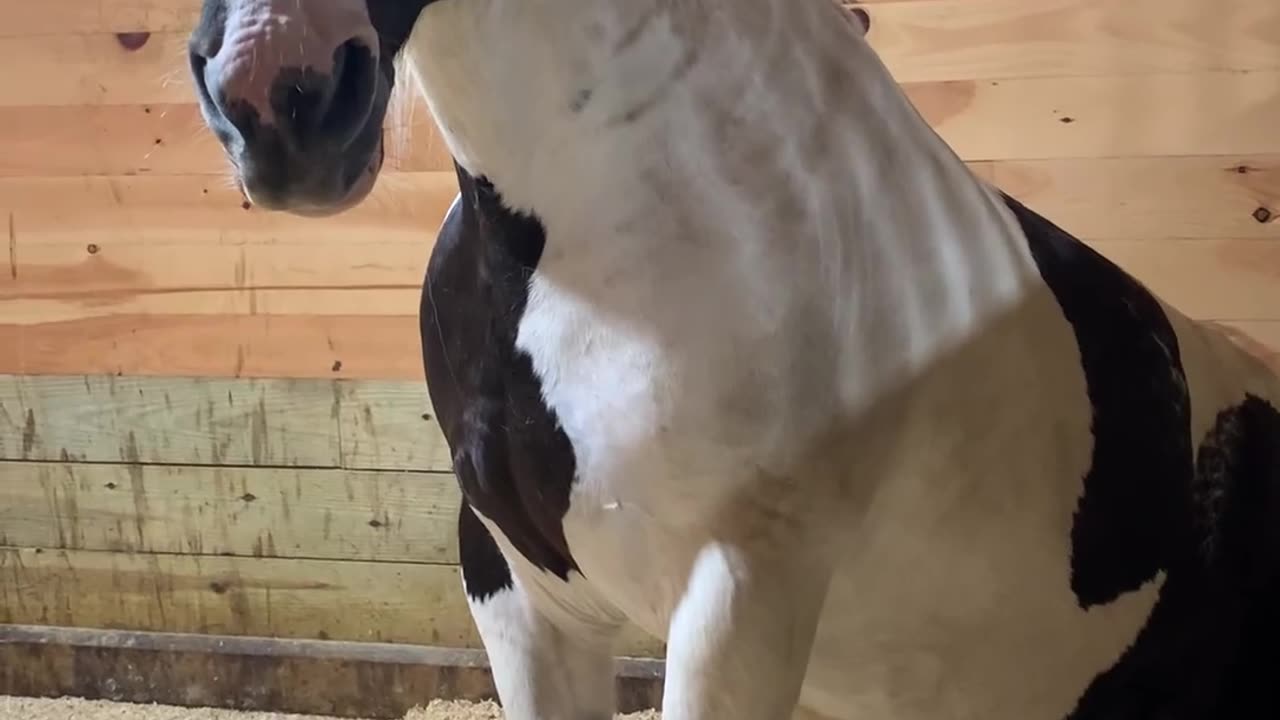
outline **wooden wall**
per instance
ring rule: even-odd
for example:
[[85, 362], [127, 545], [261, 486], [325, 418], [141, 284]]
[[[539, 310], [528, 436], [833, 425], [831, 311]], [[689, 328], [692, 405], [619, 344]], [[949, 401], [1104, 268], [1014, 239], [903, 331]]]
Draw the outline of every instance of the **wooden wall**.
[[[198, 0], [0, 0], [0, 232], [8, 236], [0, 270], [0, 622], [477, 646], [458, 586], [452, 524], [458, 499], [421, 379], [416, 320], [418, 289], [431, 242], [455, 189], [447, 158], [420, 102], [401, 101], [393, 121], [401, 139], [371, 200], [337, 219], [305, 220], [248, 209], [226, 179], [225, 160], [200, 122], [184, 68], [184, 44]], [[1280, 346], [1280, 4], [1273, 0], [879, 0], [869, 3], [872, 41], [927, 118], [976, 170], [1102, 250], [1193, 316], [1223, 322], [1273, 360]], [[660, 655], [662, 645], [634, 634], [625, 645], [629, 653]]]

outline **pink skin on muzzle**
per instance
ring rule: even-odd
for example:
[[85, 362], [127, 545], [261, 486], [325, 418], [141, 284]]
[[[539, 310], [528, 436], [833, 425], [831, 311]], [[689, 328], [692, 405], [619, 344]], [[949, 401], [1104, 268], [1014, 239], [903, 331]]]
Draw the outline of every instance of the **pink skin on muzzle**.
[[[363, 0], [228, 0], [221, 45], [205, 64], [204, 75], [214, 102], [223, 112], [239, 103], [253, 107], [263, 128], [277, 128], [283, 133], [296, 132], [288, 119], [279, 117], [279, 106], [272, 103], [273, 93], [280, 94], [278, 79], [285, 72], [308, 72], [334, 79], [342, 73], [341, 58], [335, 65], [335, 56], [343, 47], [362, 46], [372, 54], [376, 73], [379, 42]], [[369, 164], [339, 202], [313, 206], [290, 203], [286, 209], [297, 214], [314, 216], [331, 215], [359, 203], [372, 189], [384, 157], [380, 146], [371, 156]], [[338, 83], [329, 81], [318, 99], [319, 113], [332, 111]], [[229, 144], [233, 161], [246, 148], [242, 138]], [[256, 204], [262, 204], [249, 184], [240, 178], [246, 197]], [[352, 134], [361, 128], [351, 127]]]

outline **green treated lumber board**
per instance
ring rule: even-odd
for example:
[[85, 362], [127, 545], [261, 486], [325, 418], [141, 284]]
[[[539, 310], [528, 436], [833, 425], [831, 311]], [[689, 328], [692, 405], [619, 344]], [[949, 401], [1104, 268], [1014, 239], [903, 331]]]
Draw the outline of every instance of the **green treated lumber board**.
[[478, 639], [463, 596], [457, 566], [319, 560], [121, 553], [17, 548], [0, 548], [0, 623], [283, 637], [396, 642], [478, 648]]
[[235, 466], [300, 467], [451, 472], [450, 454], [432, 410], [425, 382], [399, 381], [153, 377], [0, 375], [0, 460], [70, 461]]
[[460, 497], [453, 474], [309, 469], [10, 462], [0, 464], [0, 545], [88, 550], [441, 563], [457, 563], [456, 523]]
[[337, 467], [340, 459], [337, 425], [337, 395], [331, 383], [290, 380], [151, 378], [100, 376], [6, 376], [0, 376], [0, 458], [21, 460]]
[[[461, 587], [458, 567], [449, 565], [186, 555], [142, 554], [0, 547], [0, 623], [49, 625], [127, 630], [403, 643], [464, 648], [482, 647]], [[664, 644], [627, 625], [617, 645], [617, 654], [636, 657], [662, 657]]]
[[341, 381], [340, 416], [343, 466], [348, 468], [421, 470], [452, 472], [451, 454], [435, 418], [425, 383]]

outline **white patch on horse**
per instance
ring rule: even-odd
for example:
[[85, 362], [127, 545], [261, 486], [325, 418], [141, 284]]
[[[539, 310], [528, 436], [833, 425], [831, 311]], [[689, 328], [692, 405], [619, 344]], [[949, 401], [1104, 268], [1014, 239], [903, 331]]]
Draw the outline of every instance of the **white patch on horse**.
[[[536, 633], [544, 620], [587, 647], [562, 656], [569, 665], [598, 661], [596, 642], [625, 618], [669, 642], [666, 720], [779, 717], [798, 700], [802, 712], [834, 719], [1065, 717], [1093, 678], [1117, 660], [1146, 621], [1164, 576], [1102, 607], [1082, 611], [1069, 587], [1072, 519], [1092, 457], [1091, 408], [1075, 335], [1031, 257], [1023, 230], [995, 191], [977, 179], [916, 112], [858, 31], [829, 0], [568, 0], [510, 3], [472, 0], [437, 3], [424, 10], [408, 47], [411, 66], [452, 154], [468, 172], [489, 179], [513, 209], [534, 214], [545, 227], [547, 245], [532, 279], [517, 338], [573, 448], [578, 472], [564, 533], [581, 570], [566, 583], [527, 564], [490, 524], [519, 581], [510, 601], [537, 609], [528, 615], [479, 607], [489, 652], [521, 658], [503, 671], [509, 685], [550, 652], [538, 641], [513, 651], [505, 638]], [[1188, 377], [1211, 377], [1237, 357], [1209, 341], [1188, 362]], [[1193, 332], [1170, 312], [1181, 340]], [[1226, 397], [1228, 387], [1192, 392]]]

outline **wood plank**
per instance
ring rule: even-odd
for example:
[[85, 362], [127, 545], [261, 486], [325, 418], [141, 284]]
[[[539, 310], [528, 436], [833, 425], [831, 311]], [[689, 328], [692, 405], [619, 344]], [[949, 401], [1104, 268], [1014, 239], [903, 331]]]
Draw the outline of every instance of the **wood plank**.
[[1240, 345], [1280, 372], [1280, 321], [1213, 321], [1213, 324], [1218, 326]]
[[12, 239], [19, 251], [30, 243], [68, 243], [85, 249], [91, 242], [100, 246], [118, 243], [179, 244], [240, 244], [256, 242], [282, 244], [344, 243], [431, 243], [458, 189], [453, 173], [427, 172], [423, 173], [392, 173], [382, 176], [367, 200], [351, 210], [329, 218], [306, 218], [245, 207], [245, 199], [224, 178], [200, 176], [175, 176], [0, 178], [0, 216], [13, 215]]
[[188, 103], [195, 97], [186, 63], [188, 32], [156, 32], [150, 34], [145, 43], [132, 49], [112, 33], [90, 34], [59, 34], [0, 36], [0, 57], [23, 60], [0, 64], [0, 105], [78, 105]]
[[43, 322], [27, 325], [0, 322], [0, 374], [65, 375], [99, 375], [274, 378], [331, 378], [422, 381], [424, 376], [416, 315], [275, 315], [180, 315], [167, 314], [111, 315], [59, 322]]
[[341, 382], [341, 409], [339, 417], [343, 467], [360, 469], [405, 470], [452, 472], [452, 456], [438, 424], [433, 415], [426, 384], [418, 382], [383, 383]]
[[291, 380], [166, 379], [89, 376], [36, 377], [0, 375], [0, 458], [24, 460], [279, 466], [338, 467], [337, 398], [333, 383]]
[[[10, 548], [0, 549], [0, 623], [50, 625], [112, 629], [419, 644], [467, 648], [482, 648], [462, 592], [458, 567], [449, 565], [120, 553]], [[629, 625], [618, 645], [620, 655], [662, 657], [662, 645]]]
[[419, 292], [432, 245], [429, 239], [410, 243], [372, 241], [360, 244], [322, 240], [305, 245], [248, 243], [244, 244], [190, 243], [154, 244], [134, 241], [94, 242], [87, 245], [20, 241], [11, 257], [0, 268], [0, 300], [90, 300], [97, 304], [113, 304], [142, 295], [222, 290], [264, 290], [404, 289]]
[[1090, 239], [1157, 238], [1280, 238], [1280, 155], [1241, 156], [1231, 155], [1173, 158], [1117, 158], [1004, 161], [989, 163], [992, 182], [1076, 235]]
[[[198, 178], [100, 178], [93, 180], [50, 180], [17, 190], [19, 183], [0, 184], [0, 200], [15, 208], [13, 252], [0, 260], [0, 298], [46, 299], [91, 296], [96, 305], [110, 305], [142, 292], [244, 288], [417, 288], [420, 283], [436, 222], [453, 197], [452, 177], [442, 173], [389, 177], [388, 197], [373, 200], [373, 207], [414, 208], [413, 196], [424, 191], [432, 198], [401, 218], [390, 212], [384, 227], [360, 233], [366, 242], [354, 243], [347, 228], [361, 227], [371, 209], [329, 223], [243, 212], [231, 207], [230, 197], [204, 201], [208, 183]], [[1091, 238], [1146, 236], [1193, 237], [1279, 237], [1280, 225], [1280, 156], [1218, 156], [1212, 157], [973, 162], [975, 168], [987, 168], [997, 184], [1037, 207], [1076, 233]], [[83, 196], [81, 220], [67, 223], [58, 198]], [[174, 228], [180, 211], [187, 219], [186, 227]], [[270, 247], [243, 247], [270, 241]], [[186, 182], [186, 195], [174, 190]]]
[[1089, 242], [1093, 247], [1150, 287], [1152, 291], [1191, 317], [1224, 320], [1280, 320], [1280, 240], [1104, 240]]
[[[1278, 69], [1280, 62], [1274, 39], [1280, 32], [1280, 9], [1269, 0], [1232, 0], [1230, 13], [1202, 2], [1158, 0], [1041, 0], [1031, 3], [1020, 0], [919, 0], [874, 7], [870, 41], [900, 82], [919, 82], [1020, 77]], [[7, 32], [0, 36], [0, 56], [29, 58], [21, 67], [57, 68], [55, 73], [0, 73], [0, 86], [13, 104], [96, 104], [189, 102], [192, 97], [185, 60], [186, 40], [196, 17], [181, 9], [123, 8], [122, 19], [105, 19], [99, 11], [99, 28], [92, 28], [94, 12], [87, 9], [76, 12], [55, 5], [50, 11], [61, 15], [66, 28], [37, 35]], [[152, 31], [142, 46], [130, 51], [115, 35], [119, 27]], [[22, 24], [48, 27], [52, 22], [35, 20]]]
[[0, 545], [117, 552], [405, 562], [458, 563], [456, 527], [460, 496], [453, 474], [179, 466], [8, 462], [0, 465], [5, 481], [0, 487]]
[[[68, 105], [0, 106], [0, 126], [9, 131], [0, 138], [0, 177], [160, 174], [227, 174], [230, 166], [214, 135], [205, 128], [198, 108], [189, 97], [187, 104], [139, 105]], [[386, 125], [384, 171], [453, 171], [452, 160], [422, 100], [408, 90], [397, 91]]]
[[0, 36], [23, 36], [67, 33], [82, 34], [86, 33], [156, 31], [189, 32], [199, 15], [201, 0], [98, 0], [94, 2], [83, 0], [42, 0], [38, 2], [0, 2]]
[[1231, 0], [1223, 6], [1196, 0], [977, 0], [911, 0], [872, 8], [869, 40], [899, 82], [920, 82], [1001, 78], [1245, 70], [1273, 70], [1280, 67], [1280, 5], [1271, 0]]
[[290, 559], [116, 553], [15, 548], [0, 549], [0, 622], [114, 629], [407, 643], [480, 648], [455, 566]]
[[311, 289], [307, 288], [186, 290], [127, 296], [86, 296], [70, 298], [11, 299], [0, 301], [0, 316], [16, 324], [28, 324], [79, 320], [84, 318], [123, 315], [178, 314], [243, 315], [331, 315], [344, 316], [360, 312], [376, 315], [403, 315], [419, 308], [420, 291], [416, 288], [355, 288]]
[[[157, 316], [112, 317], [28, 326], [0, 325], [0, 337], [18, 339], [0, 345], [0, 374], [72, 375], [95, 374], [164, 377], [182, 376], [321, 379], [330, 378], [423, 382], [416, 317], [208, 316]], [[1262, 345], [1280, 353], [1280, 320], [1274, 321], [1242, 321], [1238, 324], [1255, 328]]]
[[[199, 15], [200, 0], [100, 0], [96, 3], [82, 0], [43, 0], [37, 3], [22, 2], [0, 4], [0, 36], [15, 36], [39, 34], [153, 31], [189, 32]], [[868, 4], [873, 5], [904, 2], [908, 0], [861, 0], [857, 2], [841, 1], [845, 4]], [[977, 3], [983, 0], [946, 0], [950, 2]], [[1046, 0], [1025, 0], [1030, 5]]]
[[[32, 626], [0, 627], [0, 696], [81, 698], [164, 705], [401, 720], [410, 709], [438, 698], [448, 700], [496, 700], [496, 693], [483, 651], [384, 644], [226, 636], [130, 632]], [[664, 663], [657, 659], [618, 658], [616, 686], [620, 713], [661, 707]]]
[[1044, 78], [906, 84], [905, 90], [920, 112], [961, 157], [970, 160], [1038, 159], [1084, 157], [1234, 155], [1280, 154], [1280, 134], [1275, 131], [1280, 113], [1280, 71], [1242, 71], [1128, 76]]
[[[1277, 153], [1280, 145], [1271, 129], [1280, 115], [1280, 104], [1268, 90], [1277, 83], [1276, 72], [1085, 78], [1033, 78], [1014, 81], [963, 81], [907, 84], [907, 93], [925, 116], [962, 157], [973, 160], [1038, 158]], [[102, 106], [6, 107], [0, 104], [0, 126], [20, 129], [0, 139], [0, 176], [163, 174], [226, 174], [226, 161], [191, 104], [150, 108], [136, 105]], [[449, 171], [450, 159], [426, 111], [415, 104], [412, 117], [391, 134], [388, 168], [394, 171]], [[1011, 128], [1010, 132], [990, 133], [991, 125]]]
[[[1280, 141], [1273, 129], [1280, 102], [1272, 90], [1280, 81], [1272, 59], [1263, 64], [1270, 69], [1181, 72], [1162, 70], [1160, 74], [1014, 78], [1002, 80], [964, 79], [907, 83], [906, 89], [925, 115], [964, 158], [979, 159], [1181, 154], [1280, 153]], [[23, 57], [27, 61], [0, 68], [0, 106], [189, 104], [193, 96], [181, 57], [185, 51], [186, 33], [154, 33], [142, 48], [129, 52], [110, 34], [25, 36], [0, 38], [0, 57]], [[1232, 43], [1254, 56], [1256, 41], [1234, 37]], [[992, 133], [990, 127], [997, 123], [1020, 131]], [[1076, 33], [1083, 38], [1095, 36], [1086, 22]], [[1271, 24], [1274, 11], [1251, 3], [1249, 13], [1260, 7]], [[48, 68], [47, 72], [30, 73], [29, 67]], [[1182, 57], [1192, 50], [1171, 50]], [[1137, 10], [1130, 21], [1143, 17]]]

